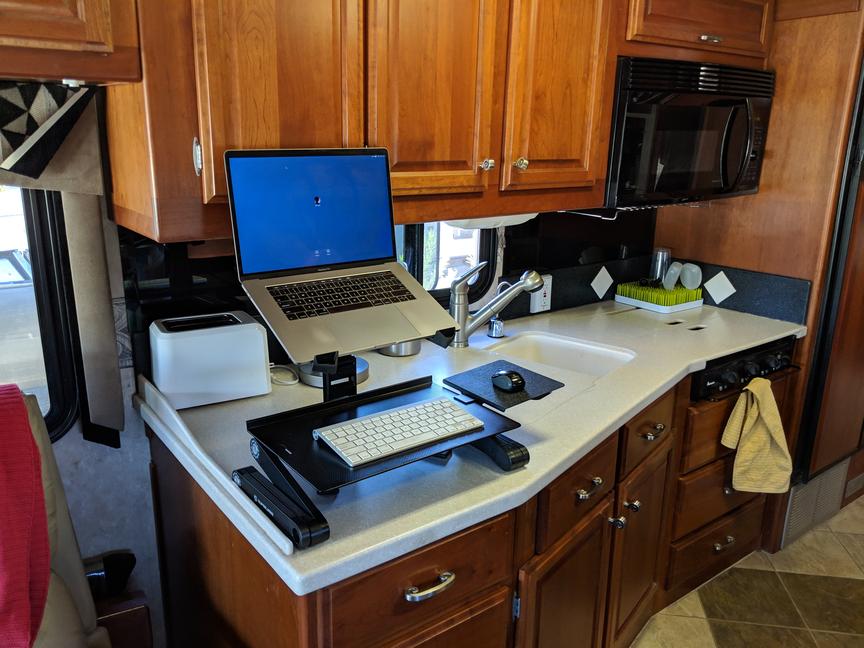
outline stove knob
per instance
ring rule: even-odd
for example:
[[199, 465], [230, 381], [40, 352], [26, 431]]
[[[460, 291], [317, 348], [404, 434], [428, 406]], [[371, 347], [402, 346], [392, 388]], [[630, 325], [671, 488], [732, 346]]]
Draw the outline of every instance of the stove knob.
[[764, 372], [772, 372], [778, 370], [780, 367], [780, 361], [777, 356], [771, 355], [763, 359], [761, 364]]
[[735, 371], [730, 369], [723, 372], [721, 376], [721, 381], [727, 385], [731, 387], [737, 387], [740, 383], [740, 379], [739, 374]]
[[780, 366], [783, 367], [787, 367], [791, 365], [792, 361], [790, 356], [785, 354], [781, 354], [779, 357]]
[[744, 366], [744, 372], [748, 378], [757, 377], [760, 373], [760, 369], [757, 363], [751, 361], [747, 361]]

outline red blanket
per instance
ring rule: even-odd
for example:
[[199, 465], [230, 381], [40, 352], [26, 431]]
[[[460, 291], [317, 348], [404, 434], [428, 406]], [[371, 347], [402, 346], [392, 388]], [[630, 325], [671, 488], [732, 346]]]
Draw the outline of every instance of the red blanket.
[[0, 389], [0, 646], [11, 648], [28, 648], [33, 645], [40, 625], [46, 601], [50, 570], [50, 556], [44, 495], [41, 478], [40, 454], [30, 429], [27, 411], [21, 392], [15, 385], [2, 385]]

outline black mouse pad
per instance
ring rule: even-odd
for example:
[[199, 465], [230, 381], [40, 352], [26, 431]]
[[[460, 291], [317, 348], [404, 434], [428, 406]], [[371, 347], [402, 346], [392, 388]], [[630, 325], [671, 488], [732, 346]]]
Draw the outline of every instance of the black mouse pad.
[[[531, 371], [520, 366], [504, 360], [499, 360], [468, 371], [463, 372], [444, 379], [444, 383], [477, 400], [487, 404], [501, 411], [529, 400], [536, 400], [565, 385], [560, 382]], [[519, 392], [508, 393], [494, 387], [492, 383], [492, 377], [500, 370], [514, 370], [525, 378], [525, 389]]]

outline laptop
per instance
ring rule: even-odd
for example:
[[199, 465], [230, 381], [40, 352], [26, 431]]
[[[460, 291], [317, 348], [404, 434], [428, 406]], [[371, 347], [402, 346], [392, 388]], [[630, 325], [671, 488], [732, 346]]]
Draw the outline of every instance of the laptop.
[[355, 149], [231, 150], [224, 153], [236, 259], [241, 285], [293, 361], [298, 364], [335, 351], [342, 355], [435, 335], [439, 331], [457, 327], [453, 319], [397, 261], [387, 149], [382, 148]]

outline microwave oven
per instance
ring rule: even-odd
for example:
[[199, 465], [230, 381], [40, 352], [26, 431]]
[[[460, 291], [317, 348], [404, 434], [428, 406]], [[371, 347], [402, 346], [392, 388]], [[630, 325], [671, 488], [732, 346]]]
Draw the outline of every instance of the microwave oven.
[[628, 57], [619, 57], [605, 206], [618, 210], [630, 210], [756, 193], [758, 188], [775, 81], [774, 72], [714, 64]]

